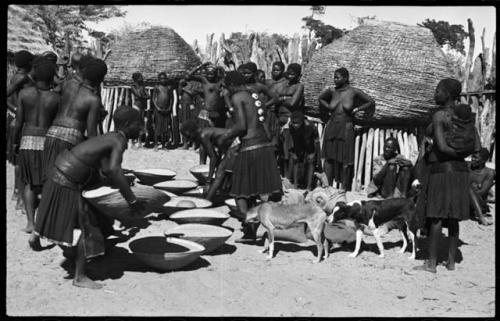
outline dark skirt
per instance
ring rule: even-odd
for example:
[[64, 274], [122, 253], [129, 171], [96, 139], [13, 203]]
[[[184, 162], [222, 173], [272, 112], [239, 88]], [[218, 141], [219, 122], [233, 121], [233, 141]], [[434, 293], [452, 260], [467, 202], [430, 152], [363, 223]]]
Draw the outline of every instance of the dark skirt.
[[[354, 165], [354, 160], [355, 149], [354, 142], [355, 135], [354, 132], [354, 127], [352, 122], [335, 122], [329, 121], [325, 128], [325, 135], [323, 143], [322, 156], [326, 159], [332, 161], [336, 161], [345, 165]], [[331, 127], [337, 127], [343, 131], [340, 133], [333, 133], [329, 135], [329, 132], [336, 130]]]
[[44, 145], [44, 148], [42, 164], [42, 177], [43, 181], [47, 180], [48, 173], [52, 168], [57, 157], [62, 151], [67, 150], [71, 150], [74, 146], [73, 144], [53, 137], [46, 137]]
[[279, 146], [279, 152], [281, 157], [286, 160], [289, 159], [290, 155], [290, 151], [293, 147], [293, 139], [291, 135], [290, 130], [289, 128], [284, 128], [280, 135]]
[[[187, 121], [194, 118], [195, 116], [195, 111], [194, 104], [189, 102], [185, 102], [181, 103], [181, 110], [180, 115], [181, 123], [185, 123]], [[193, 108], [190, 107], [192, 106]]]
[[160, 112], [156, 111], [155, 110], [154, 121], [154, 126], [155, 133], [161, 135], [168, 132], [168, 131], [171, 126], [171, 113], [165, 114], [161, 114]]
[[37, 234], [53, 243], [66, 246], [72, 246], [73, 238], [73, 231], [78, 225], [78, 214], [80, 198], [80, 191], [63, 186], [55, 182], [51, 179], [48, 179], [43, 186], [42, 195], [37, 214], [35, 224], [35, 231]]
[[44, 152], [39, 150], [20, 150], [18, 158], [18, 163], [20, 170], [20, 178], [23, 183], [28, 184], [32, 186], [39, 186], [43, 184], [43, 168], [42, 170]]
[[426, 217], [431, 218], [466, 220], [469, 219], [470, 203], [468, 192], [470, 181], [469, 173], [465, 171], [449, 171], [451, 172], [430, 173], [428, 183], [426, 197]]
[[281, 181], [274, 152], [274, 147], [270, 146], [260, 148], [246, 151], [239, 151], [234, 161], [232, 180], [232, 185], [230, 195], [236, 198], [248, 198], [265, 194], [269, 194], [282, 191]]

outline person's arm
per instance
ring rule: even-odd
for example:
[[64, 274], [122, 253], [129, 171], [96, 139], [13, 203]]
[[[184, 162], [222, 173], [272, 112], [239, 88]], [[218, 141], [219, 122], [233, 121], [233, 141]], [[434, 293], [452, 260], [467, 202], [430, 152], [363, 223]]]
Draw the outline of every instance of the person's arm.
[[21, 133], [24, 121], [24, 114], [23, 98], [22, 100], [23, 95], [23, 91], [21, 91], [18, 96], [17, 106], [16, 113], [14, 131], [13, 139], [14, 145], [14, 151], [17, 153], [19, 146], [21, 137]]
[[101, 103], [98, 97], [96, 96], [91, 102], [87, 117], [87, 137], [93, 137], [97, 136], [97, 128]]
[[432, 125], [434, 142], [439, 150], [443, 153], [453, 157], [458, 157], [457, 153], [450, 147], [447, 144], [444, 135], [444, 131], [443, 124], [445, 120], [444, 117], [445, 116], [443, 111], [439, 111], [434, 114], [432, 121]]
[[495, 183], [495, 171], [489, 171], [488, 176], [487, 174], [481, 183], [480, 187], [477, 189], [477, 193], [482, 197], [485, 197], [488, 193], [491, 188]]
[[220, 159], [218, 155], [215, 151], [214, 147], [208, 136], [209, 135], [203, 135], [202, 133], [201, 142], [201, 143], [205, 150], [210, 160], [209, 163], [209, 168], [208, 179], [207, 184], [211, 181], [216, 168], [220, 161]]
[[304, 92], [304, 85], [300, 83], [299, 83], [294, 93], [291, 98], [285, 99], [282, 100], [282, 105], [286, 107], [293, 108], [297, 108], [302, 99]]
[[126, 200], [128, 204], [132, 204], [138, 201], [130, 187], [127, 180], [124, 175], [121, 165], [122, 161], [122, 156], [123, 152], [121, 142], [117, 142], [113, 145], [112, 149], [109, 166], [108, 168], [103, 169], [103, 174], [110, 179], [112, 183], [118, 187], [120, 192]]
[[262, 84], [258, 87], [260, 87], [263, 93], [269, 98], [267, 102], [265, 104], [266, 109], [273, 105], [277, 102], [279, 98], [277, 94], [276, 94], [272, 91], [268, 89], [268, 87]]
[[227, 142], [239, 136], [244, 135], [247, 131], [247, 125], [246, 118], [244, 110], [244, 102], [240, 99], [234, 99], [234, 95], [232, 100], [233, 106], [233, 113], [234, 125], [218, 138], [217, 141], [218, 146], [223, 146]]
[[318, 99], [319, 103], [319, 107], [320, 117], [325, 123], [328, 118], [329, 118], [329, 105], [332, 98], [332, 92], [329, 88], [320, 94]]
[[383, 156], [378, 156], [380, 157], [375, 158], [373, 162], [372, 177], [373, 183], [377, 186], [381, 186], [385, 177], [387, 173], [388, 167], [391, 164], [388, 162], [384, 162], [383, 160]]
[[22, 75], [17, 74], [12, 80], [8, 86], [7, 87], [7, 91], [6, 96], [8, 97], [11, 95], [23, 85], [28, 79], [29, 78], [25, 75], [20, 76]]
[[353, 109], [353, 114], [359, 111], [370, 109], [375, 107], [375, 102], [372, 97], [371, 97], [365, 93], [361, 90], [357, 89], [355, 89], [355, 97], [364, 103], [354, 108]]

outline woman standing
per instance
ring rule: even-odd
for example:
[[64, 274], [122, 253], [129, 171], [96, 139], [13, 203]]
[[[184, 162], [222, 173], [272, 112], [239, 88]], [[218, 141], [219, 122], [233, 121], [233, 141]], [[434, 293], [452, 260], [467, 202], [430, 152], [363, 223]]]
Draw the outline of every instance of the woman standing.
[[327, 176], [329, 185], [333, 184], [333, 177], [338, 182], [342, 182], [342, 189], [347, 191], [351, 188], [354, 160], [354, 132], [353, 117], [356, 112], [375, 107], [375, 101], [361, 90], [350, 86], [349, 81], [349, 73], [347, 69], [342, 67], [338, 69], [334, 73], [334, 78], [335, 90], [328, 89], [319, 96], [320, 112], [321, 112], [323, 121], [327, 122], [325, 128], [323, 144], [323, 156], [325, 159], [324, 169]]
[[448, 259], [446, 266], [448, 270], [454, 270], [459, 231], [459, 221], [469, 219], [469, 202], [468, 189], [470, 185], [470, 179], [466, 163], [463, 159], [475, 151], [480, 151], [480, 145], [479, 136], [474, 128], [474, 133], [472, 142], [462, 139], [462, 146], [455, 145], [453, 136], [459, 136], [464, 133], [457, 132], [457, 128], [454, 124], [456, 119], [461, 114], [455, 102], [461, 91], [461, 83], [457, 80], [448, 78], [440, 81], [435, 92], [435, 102], [443, 108], [435, 113], [432, 120], [432, 133], [433, 143], [428, 156], [429, 174], [426, 188], [422, 191], [426, 200], [425, 210], [427, 219], [430, 224], [429, 259], [422, 265], [413, 269], [436, 273], [438, 246], [442, 226], [447, 226], [449, 242]]

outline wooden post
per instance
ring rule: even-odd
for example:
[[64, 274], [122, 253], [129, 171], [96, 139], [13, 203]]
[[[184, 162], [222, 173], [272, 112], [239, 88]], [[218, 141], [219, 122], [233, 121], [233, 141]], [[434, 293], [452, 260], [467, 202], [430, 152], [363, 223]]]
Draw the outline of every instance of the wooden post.
[[374, 129], [370, 128], [368, 132], [367, 142], [366, 155], [364, 174], [364, 190], [366, 191], [371, 179], [371, 173], [372, 163], [373, 151]]
[[467, 19], [468, 23], [469, 45], [469, 49], [468, 54], [466, 60], [465, 70], [465, 74], [463, 88], [462, 90], [465, 92], [468, 90], [468, 84], [469, 76], [473, 58], [475, 42], [475, 38], [473, 24], [471, 18]]
[[379, 139], [380, 133], [379, 135], [380, 129], [378, 128], [376, 128], [374, 134], [373, 152], [373, 158], [377, 157], [379, 154]]
[[360, 135], [358, 132], [355, 137], [355, 152], [354, 169], [353, 180], [351, 189], [354, 191], [355, 191], [358, 189], [356, 177], [357, 177], [358, 167], [359, 167], [358, 163], [360, 148], [359, 150], [360, 140]]
[[403, 131], [402, 136], [403, 134], [404, 152], [404, 157], [407, 159], [409, 159], [410, 155], [410, 149], [409, 144], [408, 135], [406, 131]]
[[403, 139], [402, 132], [401, 130], [398, 130], [396, 136], [395, 136], [398, 142], [400, 149], [401, 152], [403, 152], [404, 148], [404, 143]]
[[367, 133], [366, 131], [362, 134], [362, 138], [361, 140], [362, 142], [360, 151], [360, 155], [358, 161], [358, 170], [356, 180], [356, 185], [357, 189], [354, 191], [360, 191], [361, 186], [361, 182], [365, 157], [366, 146], [367, 142]]
[[130, 96], [129, 98], [130, 94], [130, 90], [131, 89], [127, 88], [125, 90], [125, 105], [130, 106], [129, 104], [130, 98], [129, 100]]
[[496, 31], [494, 34], [493, 40], [492, 53], [491, 68], [490, 75], [492, 79], [492, 82], [494, 79], [496, 83]]
[[379, 138], [379, 155], [382, 155], [384, 151], [385, 139], [385, 131], [384, 129], [380, 129]]

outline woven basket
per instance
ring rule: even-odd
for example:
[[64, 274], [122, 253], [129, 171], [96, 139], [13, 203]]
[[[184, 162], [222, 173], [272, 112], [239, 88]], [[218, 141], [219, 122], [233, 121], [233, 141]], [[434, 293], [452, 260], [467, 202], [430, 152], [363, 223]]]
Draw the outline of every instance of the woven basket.
[[232, 231], [228, 229], [222, 227], [210, 225], [202, 224], [183, 224], [169, 230], [164, 234], [168, 235], [173, 233], [175, 237], [192, 241], [202, 245], [206, 248], [203, 254], [209, 253], [215, 250], [224, 244], [227, 239], [232, 235]]
[[145, 216], [155, 212], [162, 213], [164, 203], [168, 202], [171, 199], [166, 194], [151, 187], [145, 186], [132, 186], [131, 189], [138, 201], [145, 201], [145, 209], [140, 213], [133, 212], [127, 202], [120, 193], [118, 189], [114, 189], [107, 187], [101, 187], [97, 189], [82, 192], [82, 196], [99, 212], [103, 214], [118, 220], [128, 220]]
[[108, 73], [105, 79], [106, 86], [117, 85], [132, 85], [132, 73], [141, 71], [146, 85], [152, 85], [157, 83], [158, 72], [166, 72], [168, 79], [179, 79], [184, 76], [185, 72], [195, 67], [201, 63], [200, 59], [189, 45], [172, 29], [164, 27], [156, 27], [143, 31], [132, 32], [115, 43], [111, 48], [111, 52], [106, 61], [108, 65]]
[[374, 21], [357, 27], [341, 38], [337, 39], [314, 54], [309, 64], [305, 66], [302, 81], [305, 85], [306, 112], [317, 117], [319, 113], [318, 95], [328, 88], [334, 88], [333, 76], [336, 69], [344, 66], [349, 71], [351, 85], [360, 89], [373, 98], [376, 104], [374, 113], [360, 113], [355, 120], [358, 124], [369, 125], [409, 125], [414, 126], [427, 123], [436, 106], [433, 98], [436, 85], [441, 79], [454, 76], [450, 64], [435, 40], [431, 31], [427, 28], [390, 22]]
[[145, 264], [155, 269], [163, 271], [167, 271], [179, 269], [193, 262], [204, 252], [205, 248], [200, 244], [187, 240], [175, 238], [155, 237], [146, 237], [132, 241], [129, 245], [130, 249], [137, 258]]

